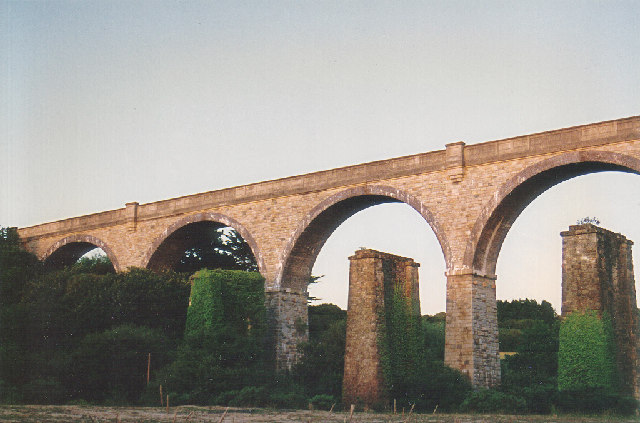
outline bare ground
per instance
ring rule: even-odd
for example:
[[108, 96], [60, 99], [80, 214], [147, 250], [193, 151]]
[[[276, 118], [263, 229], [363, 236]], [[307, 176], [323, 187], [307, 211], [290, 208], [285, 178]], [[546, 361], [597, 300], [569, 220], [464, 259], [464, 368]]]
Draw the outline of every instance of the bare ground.
[[99, 422], [132, 423], [170, 422], [181, 423], [217, 422], [234, 423], [265, 422], [338, 422], [367, 423], [440, 422], [444, 423], [515, 422], [531, 423], [538, 422], [572, 423], [619, 422], [640, 422], [640, 418], [636, 417], [621, 418], [604, 416], [596, 417], [554, 416], [528, 416], [433, 414], [396, 414], [356, 413], [352, 416], [347, 412], [310, 411], [298, 410], [293, 411], [260, 409], [186, 406], [174, 407], [169, 410], [153, 407], [124, 407], [70, 406], [0, 405], [0, 422], [55, 423], [62, 422], [77, 423], [95, 423]]

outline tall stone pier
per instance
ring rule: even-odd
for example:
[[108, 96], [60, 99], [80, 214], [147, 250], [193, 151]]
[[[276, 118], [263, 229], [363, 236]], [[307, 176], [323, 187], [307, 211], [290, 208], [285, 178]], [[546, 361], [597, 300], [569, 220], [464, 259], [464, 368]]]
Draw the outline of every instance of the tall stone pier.
[[385, 315], [389, 302], [388, 296], [401, 291], [403, 297], [413, 304], [413, 312], [420, 316], [419, 297], [418, 264], [412, 259], [368, 249], [361, 249], [349, 258], [350, 262], [348, 307], [347, 316], [346, 343], [343, 386], [343, 404], [357, 404], [370, 408], [382, 407], [388, 404], [388, 400], [381, 363], [380, 339], [385, 335]]
[[467, 376], [474, 386], [491, 388], [499, 385], [501, 375], [500, 370], [496, 293], [496, 278], [469, 273], [451, 274], [447, 275], [446, 330], [445, 339], [445, 364], [460, 371]]
[[562, 268], [562, 317], [574, 311], [595, 311], [601, 315], [605, 313], [609, 315], [612, 321], [616, 346], [616, 361], [620, 385], [621, 393], [640, 399], [640, 384], [638, 368], [638, 318], [636, 312], [636, 293], [632, 257], [632, 242], [624, 236], [590, 224], [570, 226], [569, 230], [561, 233], [563, 257]]

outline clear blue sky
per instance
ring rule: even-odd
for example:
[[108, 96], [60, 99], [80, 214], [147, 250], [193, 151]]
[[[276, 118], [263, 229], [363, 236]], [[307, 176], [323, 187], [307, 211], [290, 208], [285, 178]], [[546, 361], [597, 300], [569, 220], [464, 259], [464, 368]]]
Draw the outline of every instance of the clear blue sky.
[[[467, 144], [640, 114], [640, 1], [365, 1], [272, 2], [146, 1], [51, 1], [17, 2], [0, 0], [0, 226], [24, 226], [121, 207], [128, 201], [145, 202], [329, 168], [444, 148], [446, 143], [462, 140]], [[571, 180], [545, 193], [528, 208], [510, 231], [499, 260], [498, 296], [503, 299], [525, 297], [550, 300], [558, 308], [560, 295], [560, 232], [581, 217], [596, 215], [605, 226], [640, 241], [640, 184], [634, 175], [601, 174]], [[377, 206], [351, 218], [331, 237], [319, 258], [313, 273], [326, 275], [313, 294], [345, 306], [347, 257], [360, 245], [411, 256], [421, 263], [423, 312], [444, 311], [444, 262], [429, 228], [407, 205]]]

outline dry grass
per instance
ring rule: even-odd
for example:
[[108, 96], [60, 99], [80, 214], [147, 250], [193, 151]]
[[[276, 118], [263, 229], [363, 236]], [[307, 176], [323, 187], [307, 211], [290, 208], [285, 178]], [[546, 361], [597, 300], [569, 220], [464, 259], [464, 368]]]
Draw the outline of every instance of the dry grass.
[[302, 410], [290, 411], [263, 409], [227, 409], [223, 407], [202, 407], [188, 406], [172, 407], [168, 413], [165, 408], [153, 407], [109, 407], [87, 406], [21, 406], [3, 405], [0, 409], [0, 422], [53, 423], [66, 422], [71, 423], [96, 423], [100, 422], [129, 423], [173, 422], [180, 423], [218, 422], [235, 423], [264, 422], [356, 422], [367, 423], [440, 422], [444, 423], [515, 422], [531, 423], [536, 422], [574, 423], [617, 422], [640, 422], [640, 418], [636, 417], [619, 418], [615, 417], [527, 416], [477, 415], [438, 415], [413, 413], [409, 415], [396, 414], [354, 413], [351, 417], [349, 412], [307, 411]]

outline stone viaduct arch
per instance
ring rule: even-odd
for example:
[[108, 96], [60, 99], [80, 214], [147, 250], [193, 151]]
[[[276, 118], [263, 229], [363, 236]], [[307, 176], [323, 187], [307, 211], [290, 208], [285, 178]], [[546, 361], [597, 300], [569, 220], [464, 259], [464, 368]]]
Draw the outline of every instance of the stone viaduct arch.
[[[240, 223], [234, 219], [219, 213], [203, 212], [190, 215], [179, 219], [168, 227], [154, 240], [144, 256], [142, 262], [144, 266], [154, 270], [161, 270], [163, 266], [171, 256], [184, 251], [184, 240], [180, 239], [172, 246], [168, 241], [181, 230], [191, 225], [201, 223], [210, 223], [222, 227], [230, 227], [240, 234], [240, 235], [249, 246], [257, 263], [259, 271], [264, 272], [265, 264], [257, 244], [250, 232]], [[188, 237], [190, 233], [184, 234]]]
[[96, 248], [102, 249], [110, 260], [115, 270], [120, 272], [120, 269], [117, 257], [106, 243], [94, 236], [84, 235], [73, 235], [67, 236], [54, 243], [42, 256], [41, 259], [47, 266], [58, 268], [70, 265], [74, 263], [81, 257], [88, 252]]
[[464, 266], [472, 268], [475, 274], [495, 277], [497, 259], [503, 242], [510, 228], [522, 211], [538, 196], [553, 186], [572, 178], [596, 172], [617, 171], [640, 174], [640, 160], [632, 156], [608, 151], [576, 151], [555, 156], [532, 165], [518, 173], [501, 186], [484, 207], [475, 223], [465, 251]]
[[276, 359], [281, 366], [287, 366], [296, 360], [296, 343], [306, 335], [295, 323], [298, 318], [306, 316], [305, 278], [318, 252], [331, 232], [349, 216], [369, 206], [384, 202], [405, 202], [419, 212], [432, 227], [441, 246], [446, 263], [447, 309], [445, 360], [447, 364], [464, 372], [476, 386], [492, 386], [500, 381], [497, 333], [495, 290], [496, 283], [495, 266], [502, 242], [511, 225], [526, 206], [538, 195], [557, 183], [587, 173], [610, 170], [640, 173], [640, 116], [626, 118], [470, 145], [459, 142], [447, 144], [445, 149], [213, 191], [145, 204], [127, 203], [124, 208], [18, 229], [24, 246], [42, 259], [62, 253], [65, 246], [75, 243], [96, 245], [104, 249], [118, 271], [134, 266], [153, 267], [153, 256], [166, 240], [183, 227], [214, 221], [234, 228], [251, 247], [266, 282], [267, 300], [274, 338]]
[[275, 280], [278, 287], [300, 291], [305, 291], [310, 277], [313, 265], [322, 247], [333, 232], [345, 221], [356, 213], [374, 205], [392, 202], [401, 202], [410, 206], [420, 214], [432, 228], [439, 242], [447, 263], [450, 254], [448, 242], [445, 235], [435, 217], [419, 199], [400, 189], [382, 185], [365, 185], [344, 190], [332, 195], [321, 202], [306, 214], [287, 243], [280, 261], [281, 265]]

